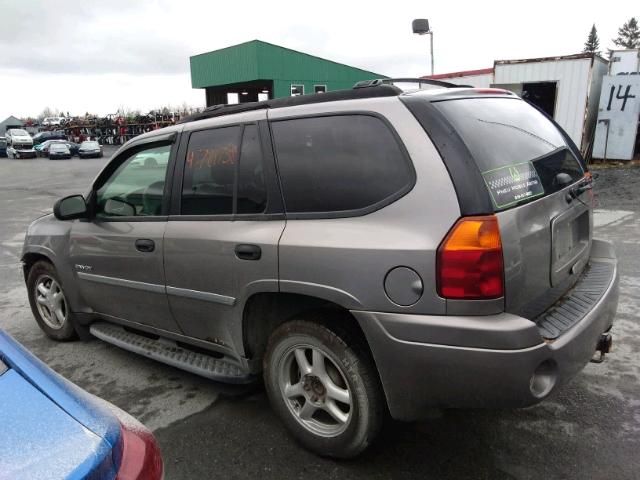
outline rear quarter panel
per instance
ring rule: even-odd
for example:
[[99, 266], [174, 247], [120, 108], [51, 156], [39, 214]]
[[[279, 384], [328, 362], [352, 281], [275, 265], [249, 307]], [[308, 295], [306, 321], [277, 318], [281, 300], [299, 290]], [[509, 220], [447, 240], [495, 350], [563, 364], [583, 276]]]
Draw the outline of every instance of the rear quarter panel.
[[[360, 112], [369, 111], [382, 115], [394, 126], [412, 160], [416, 173], [416, 184], [410, 192], [395, 202], [375, 212], [359, 217], [331, 219], [308, 219], [288, 220], [280, 242], [280, 291], [307, 294], [333, 301], [349, 309], [379, 311], [398, 311], [418, 313], [445, 313], [446, 301], [437, 295], [435, 273], [436, 251], [441, 241], [460, 214], [457, 198], [447, 171], [433, 144], [413, 116], [397, 98], [389, 98], [347, 101], [278, 109], [269, 112], [270, 120], [295, 116], [348, 111]], [[415, 270], [422, 278], [425, 292], [416, 303], [407, 307], [398, 306], [387, 297], [384, 290], [384, 279], [388, 272], [396, 266], [407, 266]]]

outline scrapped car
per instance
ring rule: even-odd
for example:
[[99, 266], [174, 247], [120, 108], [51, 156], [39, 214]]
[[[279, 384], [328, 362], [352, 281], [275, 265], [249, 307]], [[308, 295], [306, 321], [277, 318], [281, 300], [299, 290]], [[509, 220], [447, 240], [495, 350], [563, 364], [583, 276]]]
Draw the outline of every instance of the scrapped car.
[[43, 119], [42, 124], [44, 126], [60, 126], [65, 124], [66, 122], [66, 118], [64, 117], [47, 117]]
[[5, 137], [0, 137], [0, 157], [6, 157], [7, 155], [7, 143]]
[[69, 159], [72, 157], [71, 152], [69, 148], [66, 143], [62, 143], [57, 141], [51, 144], [50, 144], [46, 151], [47, 155], [50, 160], [61, 159]]
[[17, 129], [8, 129], [5, 133], [5, 137], [7, 144], [7, 154], [9, 158], [14, 158], [18, 159], [23, 158], [36, 158], [36, 153], [33, 147], [33, 140], [27, 131], [23, 129]]
[[[545, 399], [591, 360], [608, 353], [618, 293], [617, 259], [610, 243], [593, 238], [592, 177], [574, 143], [552, 120], [508, 90], [460, 88], [437, 82], [432, 90], [403, 91], [385, 81], [360, 82], [354, 89], [207, 109], [177, 125], [138, 136], [118, 150], [84, 197], [78, 194], [57, 201], [53, 214], [37, 220], [28, 227], [22, 258], [27, 289], [35, 319], [48, 336], [61, 340], [90, 334], [118, 346], [218, 381], [244, 383], [262, 374], [272, 406], [295, 437], [314, 452], [351, 458], [373, 441], [387, 410], [395, 420], [419, 420], [431, 407], [524, 407]], [[42, 283], [54, 279], [64, 302], [64, 314], [52, 320], [40, 308]]]
[[79, 145], [78, 152], [78, 156], [81, 158], [99, 158], [103, 156], [103, 152], [102, 147], [97, 141], [84, 141]]
[[163, 463], [157, 443], [149, 430], [122, 410], [86, 392], [54, 372], [4, 332], [0, 331], [0, 423], [2, 430], [0, 437], [0, 479], [78, 479], [113, 480], [117, 479], [158, 480], [162, 479]]
[[33, 137], [33, 141], [34, 147], [37, 151], [37, 146], [49, 140], [66, 140], [66, 136], [64, 131], [59, 130], [57, 131], [48, 131], [36, 133]]

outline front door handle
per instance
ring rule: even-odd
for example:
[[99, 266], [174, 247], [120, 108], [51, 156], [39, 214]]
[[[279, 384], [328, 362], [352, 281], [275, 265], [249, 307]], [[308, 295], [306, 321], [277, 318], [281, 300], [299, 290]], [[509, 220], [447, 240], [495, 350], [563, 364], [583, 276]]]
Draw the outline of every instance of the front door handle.
[[137, 239], [135, 242], [135, 246], [138, 251], [146, 253], [153, 252], [155, 248], [155, 243], [153, 240], [147, 239]]
[[238, 244], [235, 248], [235, 253], [237, 258], [245, 260], [259, 260], [261, 257], [261, 249], [259, 246], [250, 244]]

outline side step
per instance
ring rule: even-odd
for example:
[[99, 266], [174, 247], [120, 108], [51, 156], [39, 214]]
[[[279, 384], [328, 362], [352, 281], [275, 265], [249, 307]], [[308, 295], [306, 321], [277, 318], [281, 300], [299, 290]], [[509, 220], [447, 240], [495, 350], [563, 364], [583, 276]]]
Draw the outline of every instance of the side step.
[[254, 381], [255, 377], [247, 373], [235, 362], [192, 351], [178, 346], [169, 339], [153, 339], [127, 331], [121, 326], [101, 322], [92, 324], [90, 328], [91, 334], [100, 339], [129, 351], [146, 356], [158, 361], [190, 372], [213, 380], [227, 383], [246, 384]]

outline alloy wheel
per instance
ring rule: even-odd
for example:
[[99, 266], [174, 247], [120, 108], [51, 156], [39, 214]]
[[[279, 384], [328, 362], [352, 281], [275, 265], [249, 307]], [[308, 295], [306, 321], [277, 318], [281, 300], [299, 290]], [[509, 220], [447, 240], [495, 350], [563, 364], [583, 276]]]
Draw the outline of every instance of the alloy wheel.
[[59, 283], [49, 275], [41, 275], [35, 283], [35, 296], [37, 308], [40, 315], [45, 324], [51, 328], [57, 330], [62, 329], [67, 320], [68, 311], [65, 296]]
[[338, 364], [326, 353], [317, 347], [309, 345], [297, 345], [288, 349], [281, 358], [278, 373], [280, 390], [284, 400], [290, 411], [299, 423], [312, 433], [326, 437], [337, 436], [347, 428], [351, 419], [353, 410], [353, 396], [342, 370]]

